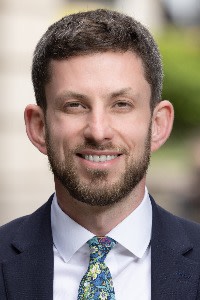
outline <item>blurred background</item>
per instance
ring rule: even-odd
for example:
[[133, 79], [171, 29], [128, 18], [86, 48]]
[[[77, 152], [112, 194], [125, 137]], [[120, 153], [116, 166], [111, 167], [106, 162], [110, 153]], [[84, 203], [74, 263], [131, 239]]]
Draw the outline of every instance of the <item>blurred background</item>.
[[163, 207], [178, 215], [200, 222], [200, 0], [101, 0], [96, 1], [56, 0], [36, 0], [32, 1], [22, 0], [0, 0], [0, 89], [1, 93], [0, 128], [1, 149], [0, 156], [0, 225], [25, 214], [29, 214], [45, 202], [54, 190], [53, 177], [49, 170], [47, 158], [35, 149], [26, 136], [23, 115], [26, 104], [35, 103], [31, 80], [31, 65], [33, 52], [36, 44], [49, 25], [66, 14], [79, 11], [98, 8], [109, 8], [124, 12], [138, 19], [150, 29], [159, 45], [163, 57], [165, 77], [163, 95], [163, 99], [169, 99], [175, 106], [175, 122], [174, 129], [169, 141], [158, 152], [153, 155], [148, 177], [148, 187], [150, 192]]

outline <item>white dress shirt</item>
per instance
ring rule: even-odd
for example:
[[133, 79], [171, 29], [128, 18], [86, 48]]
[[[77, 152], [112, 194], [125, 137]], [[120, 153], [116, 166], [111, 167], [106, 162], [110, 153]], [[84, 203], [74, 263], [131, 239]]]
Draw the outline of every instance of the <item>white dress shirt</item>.
[[[146, 188], [144, 198], [140, 205], [125, 219], [113, 229], [107, 235], [118, 242], [114, 248], [109, 252], [105, 260], [106, 265], [109, 267], [112, 277], [115, 291], [116, 300], [130, 300], [134, 299], [141, 300], [151, 300], [151, 256], [150, 245], [152, 222], [152, 208], [148, 193]], [[53, 248], [54, 254], [54, 269], [53, 300], [77, 300], [78, 290], [80, 282], [88, 267], [89, 261], [89, 246], [85, 243], [95, 235], [78, 224], [62, 211], [58, 205], [56, 195], [54, 195], [51, 212], [51, 219], [53, 239], [54, 244]]]

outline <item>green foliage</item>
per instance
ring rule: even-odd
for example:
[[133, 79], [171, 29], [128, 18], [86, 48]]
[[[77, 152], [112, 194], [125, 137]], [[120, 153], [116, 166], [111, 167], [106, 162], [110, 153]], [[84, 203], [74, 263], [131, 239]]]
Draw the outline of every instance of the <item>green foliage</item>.
[[189, 131], [200, 126], [200, 30], [178, 30], [170, 27], [160, 38], [158, 41], [163, 58], [165, 79], [164, 80], [163, 99], [167, 99], [171, 101], [175, 108], [175, 122], [174, 126], [175, 132], [180, 133], [182, 130]]

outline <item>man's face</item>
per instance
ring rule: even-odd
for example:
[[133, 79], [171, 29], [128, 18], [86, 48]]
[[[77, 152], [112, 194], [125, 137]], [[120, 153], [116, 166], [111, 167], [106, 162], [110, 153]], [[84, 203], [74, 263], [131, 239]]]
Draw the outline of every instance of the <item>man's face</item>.
[[151, 114], [150, 107], [151, 89], [144, 76], [144, 71], [141, 60], [131, 52], [122, 53], [106, 52], [71, 58], [67, 60], [53, 61], [51, 65], [51, 79], [45, 88], [47, 101], [46, 122], [46, 140], [48, 156], [53, 173], [57, 179], [75, 199], [93, 205], [101, 206], [116, 203], [125, 197], [137, 186], [140, 181], [144, 180], [150, 157], [151, 133]]

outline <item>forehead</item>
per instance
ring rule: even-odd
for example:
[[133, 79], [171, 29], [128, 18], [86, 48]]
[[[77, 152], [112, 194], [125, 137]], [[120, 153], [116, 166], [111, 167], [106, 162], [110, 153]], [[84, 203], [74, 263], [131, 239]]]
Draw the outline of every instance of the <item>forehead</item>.
[[[56, 66], [67, 64], [68, 66], [78, 64], [90, 64], [98, 66], [100, 63], [103, 68], [106, 64], [108, 69], [112, 64], [112, 63], [116, 64], [116, 66], [124, 65], [124, 69], [126, 67], [126, 63], [131, 64], [133, 68], [137, 65], [141, 67], [141, 71], [144, 72], [144, 69], [142, 59], [135, 52], [131, 51], [124, 51], [126, 52], [118, 51], [107, 51], [103, 52], [96, 52], [94, 53], [84, 54], [68, 57], [70, 58], [56, 60], [52, 59], [49, 64], [50, 73], [51, 73], [58, 67]], [[106, 62], [103, 64], [101, 63]], [[117, 60], [117, 65], [116, 63]]]
[[46, 87], [46, 93], [50, 88], [51, 93], [60, 92], [64, 89], [68, 89], [76, 92], [89, 93], [109, 93], [113, 92], [117, 89], [124, 89], [131, 88], [136, 93], [142, 93], [146, 91], [150, 92], [150, 86], [146, 79], [142, 60], [134, 53], [130, 51], [125, 52], [105, 52], [72, 57], [68, 59], [51, 61], [50, 70], [50, 80]]

